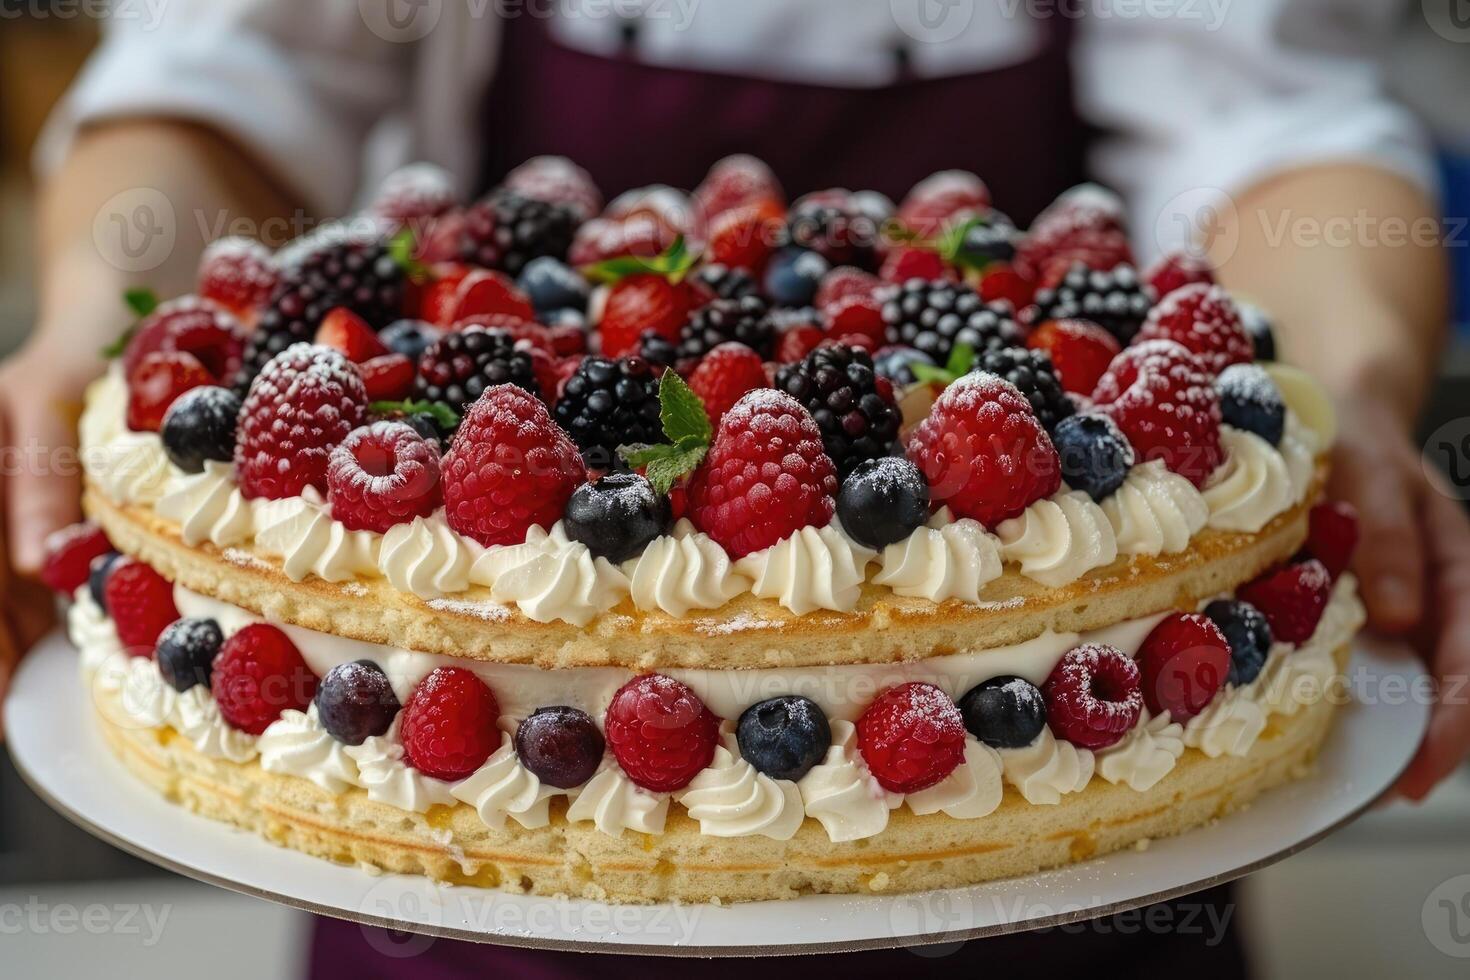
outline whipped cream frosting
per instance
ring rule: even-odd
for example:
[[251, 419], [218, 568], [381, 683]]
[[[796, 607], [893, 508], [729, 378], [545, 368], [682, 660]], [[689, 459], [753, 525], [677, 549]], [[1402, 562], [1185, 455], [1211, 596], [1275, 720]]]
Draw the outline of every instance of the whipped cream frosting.
[[399, 730], [401, 723], [401, 713], [384, 736], [371, 736], [357, 746], [345, 746], [343, 751], [358, 767], [359, 785], [366, 790], [369, 799], [407, 811], [423, 813], [432, 807], [453, 805], [456, 801], [452, 795], [450, 783], [425, 775], [407, 764]]
[[1210, 509], [1204, 498], [1189, 480], [1169, 470], [1161, 460], [1155, 460], [1134, 467], [1114, 494], [1104, 500], [1101, 506], [1114, 531], [1118, 550], [1120, 554], [1153, 556], [1180, 552], [1186, 549], [1194, 535], [1205, 527], [1210, 517]]
[[1112, 563], [1118, 555], [1117, 541], [1112, 525], [1103, 511], [1085, 492], [1064, 490], [1050, 498], [1034, 502], [1018, 517], [1001, 522], [997, 528], [1004, 559], [1020, 563], [1022, 574], [1049, 587], [1058, 588], [1074, 582], [1089, 571]]
[[224, 720], [209, 689], [203, 685], [195, 685], [178, 696], [173, 724], [178, 733], [191, 742], [196, 750], [207, 756], [244, 764], [254, 758], [258, 750], [258, 738], [233, 728]]
[[632, 600], [638, 609], [659, 611], [681, 618], [692, 609], [715, 609], [751, 587], [751, 579], [737, 570], [725, 550], [709, 536], [696, 530], [690, 520], [680, 519], [671, 534], [661, 536], [649, 544], [641, 555], [624, 563], [622, 568], [629, 581]]
[[416, 517], [410, 522], [393, 526], [382, 537], [378, 554], [378, 570], [395, 589], [426, 599], [435, 599], [467, 590], [470, 586], [470, 570], [484, 550], [478, 543], [460, 536], [449, 527], [441, 512], [428, 518]]
[[885, 546], [880, 559], [881, 569], [873, 578], [874, 583], [887, 586], [899, 595], [926, 598], [937, 603], [952, 599], [979, 605], [981, 589], [1003, 573], [1000, 541], [977, 522], [968, 518], [954, 520], [947, 507], [941, 509], [927, 526], [918, 528], [902, 541]]
[[1153, 787], [1172, 770], [1185, 749], [1183, 726], [1172, 721], [1167, 711], [1151, 719], [1146, 708], [1135, 726], [1120, 742], [1095, 752], [1097, 774], [1111, 783], [1127, 785], [1136, 791], [1145, 791]]
[[811, 769], [797, 784], [806, 813], [821, 824], [832, 842], [836, 843], [867, 838], [882, 832], [887, 826], [890, 811], [902, 805], [903, 796], [885, 791], [871, 775], [857, 750], [855, 726], [851, 722], [838, 720], [831, 723], [832, 743], [822, 761]]
[[173, 468], [164, 451], [158, 433], [130, 431], [125, 424], [128, 399], [127, 387], [120, 365], [113, 365], [103, 376], [92, 383], [87, 390], [87, 406], [79, 423], [79, 446], [88, 476], [113, 502], [124, 505], [151, 505], [160, 498]]
[[498, 830], [504, 827], [507, 817], [514, 818], [523, 828], [536, 829], [549, 825], [549, 802], [552, 797], [565, 794], [565, 790], [542, 783], [536, 775], [522, 765], [514, 749], [515, 720], [502, 717], [501, 726], [503, 737], [500, 746], [477, 771], [451, 787], [450, 792], [454, 798], [472, 806], [486, 827]]
[[998, 807], [1003, 797], [1003, 761], [997, 750], [967, 735], [963, 763], [944, 780], [932, 787], [906, 795], [906, 803], [915, 814], [925, 815], [941, 811], [955, 819], [974, 819], [988, 815]]
[[306, 712], [288, 709], [259, 736], [256, 743], [262, 768], [267, 771], [303, 777], [331, 793], [339, 793], [360, 781], [357, 762], [347, 752], [348, 746], [332, 737], [321, 724], [314, 702]]
[[801, 794], [795, 782], [774, 779], [761, 773], [740, 756], [731, 723], [727, 721], [722, 727], [721, 740], [708, 767], [695, 776], [688, 786], [674, 794], [674, 799], [685, 807], [690, 817], [699, 823], [703, 834], [720, 837], [764, 836], [777, 840], [788, 840], [795, 835], [805, 817]]
[[188, 474], [175, 470], [155, 506], [157, 514], [178, 524], [185, 544], [193, 546], [208, 542], [220, 547], [234, 546], [250, 540], [255, 534], [254, 509], [235, 484], [233, 465], [214, 461], [206, 461], [202, 473]]
[[377, 576], [380, 536], [371, 532], [350, 530], [340, 522], [333, 519], [327, 506], [315, 489], [308, 487], [302, 496], [275, 500], [255, 500], [255, 543], [262, 552], [282, 558], [284, 572], [293, 581], [301, 581], [312, 575], [329, 582], [344, 582], [363, 576]]
[[591, 821], [599, 831], [616, 837], [626, 830], [649, 834], [662, 834], [670, 801], [669, 795], [652, 793], [636, 786], [609, 757], [602, 768], [574, 797], [565, 815], [570, 822]]
[[495, 601], [515, 604], [528, 618], [539, 622], [549, 622], [559, 619], [580, 626], [618, 603], [628, 590], [628, 580], [622, 571], [604, 558], [594, 558], [586, 545], [567, 538], [562, 522], [557, 522], [549, 533], [537, 526], [531, 528], [523, 545], [487, 549], [474, 561], [470, 573], [470, 581], [490, 587], [490, 597]]
[[1052, 805], [1060, 803], [1062, 796], [1083, 790], [1091, 779], [1095, 766], [1095, 755], [1089, 750], [1055, 738], [1049, 727], [1044, 729], [1030, 745], [1017, 749], [999, 749], [1005, 780], [1016, 788], [1027, 801], [1033, 804]]
[[765, 549], [750, 554], [736, 562], [736, 568], [752, 580], [751, 591], [757, 596], [774, 600], [797, 615], [820, 609], [849, 612], [857, 603], [865, 577], [865, 567], [877, 553], [847, 538], [836, 519], [821, 529], [808, 526]]

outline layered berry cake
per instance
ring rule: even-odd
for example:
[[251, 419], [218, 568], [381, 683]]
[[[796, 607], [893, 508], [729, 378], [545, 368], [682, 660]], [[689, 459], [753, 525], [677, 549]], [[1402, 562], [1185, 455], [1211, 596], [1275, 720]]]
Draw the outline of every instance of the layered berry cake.
[[442, 172], [420, 165], [395, 173], [361, 216], [320, 228], [274, 253], [248, 240], [221, 240], [204, 255], [196, 294], [162, 303], [131, 293], [139, 318], [90, 392], [81, 427], [89, 521], [56, 539], [47, 579], [72, 597], [70, 628], [106, 739], [125, 767], [181, 805], [323, 858], [473, 885], [624, 901], [733, 901], [955, 886], [1071, 862], [1195, 827], [1304, 772], [1330, 728], [1335, 687], [1362, 616], [1347, 569], [1357, 533], [1351, 508], [1321, 500], [1335, 421], [1327, 396], [1304, 372], [1277, 361], [1268, 316], [1220, 288], [1208, 263], [1180, 253], [1137, 271], [1115, 198], [1096, 186], [1067, 192], [1023, 231], [993, 206], [981, 179], [955, 171], [924, 179], [897, 207], [875, 192], [821, 191], [790, 202], [763, 163], [740, 156], [720, 162], [692, 193], [651, 187], [604, 202], [583, 171], [564, 159], [533, 159], [482, 200], [462, 205]]

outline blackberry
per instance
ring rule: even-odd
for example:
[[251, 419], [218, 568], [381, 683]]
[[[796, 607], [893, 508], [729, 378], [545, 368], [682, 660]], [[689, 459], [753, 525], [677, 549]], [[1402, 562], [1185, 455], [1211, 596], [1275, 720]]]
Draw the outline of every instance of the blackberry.
[[623, 467], [616, 451], [620, 445], [663, 442], [657, 376], [648, 362], [636, 357], [617, 358], [586, 357], [563, 386], [554, 410], [556, 420], [568, 433], [581, 451], [584, 461], [590, 469], [609, 470]]
[[504, 383], [514, 384], [539, 397], [540, 393], [531, 356], [527, 351], [516, 349], [514, 337], [505, 329], [470, 326], [461, 331], [449, 332], [433, 343], [420, 359], [414, 398], [434, 402], [443, 402], [462, 414], [487, 388]]
[[691, 280], [696, 286], [701, 287], [718, 299], [737, 299], [758, 294], [758, 287], [748, 271], [742, 268], [726, 266], [722, 264], [715, 263], [702, 266], [691, 276]]
[[985, 351], [976, 358], [974, 369], [997, 375], [1012, 383], [1026, 397], [1038, 419], [1049, 432], [1063, 419], [1075, 413], [1075, 407], [1063, 389], [1047, 352], [1019, 347], [1006, 347], [997, 350]]
[[461, 256], [464, 261], [486, 267], [500, 269], [516, 277], [531, 259], [544, 256], [565, 260], [579, 222], [576, 213], [566, 205], [533, 199], [513, 191], [499, 190], [466, 209]]
[[1023, 345], [1023, 335], [1008, 303], [987, 304], [972, 288], [947, 282], [911, 279], [890, 296], [883, 306], [883, 318], [896, 342], [915, 348], [941, 365], [946, 364], [956, 343], [966, 343], [979, 352]]
[[681, 330], [677, 357], [682, 365], [692, 365], [721, 343], [737, 341], [753, 349], [765, 360], [773, 353], [776, 333], [765, 302], [756, 296], [751, 295], [736, 299], [718, 299], [695, 311]]
[[644, 360], [657, 367], [668, 368], [674, 367], [679, 357], [679, 347], [672, 341], [655, 330], [646, 330], [640, 337], [637, 354]]
[[862, 462], [888, 455], [897, 438], [902, 419], [896, 407], [877, 392], [877, 377], [871, 357], [866, 351], [838, 344], [814, 349], [801, 361], [783, 366], [777, 373], [775, 387], [793, 397], [811, 412], [822, 433], [825, 450], [836, 466], [841, 479], [846, 479]]
[[282, 251], [283, 272], [246, 345], [243, 362], [234, 385], [243, 394], [267, 362], [296, 342], [311, 341], [329, 310], [345, 306], [378, 330], [400, 317], [404, 296], [405, 272], [382, 242], [334, 228], [299, 240]]
[[1061, 319], [1081, 319], [1097, 323], [1116, 337], [1124, 346], [1128, 345], [1141, 326], [1154, 300], [1132, 265], [1121, 264], [1109, 271], [1093, 270], [1079, 262], [1072, 265], [1062, 280], [1055, 287], [1040, 289], [1035, 295], [1032, 323]]

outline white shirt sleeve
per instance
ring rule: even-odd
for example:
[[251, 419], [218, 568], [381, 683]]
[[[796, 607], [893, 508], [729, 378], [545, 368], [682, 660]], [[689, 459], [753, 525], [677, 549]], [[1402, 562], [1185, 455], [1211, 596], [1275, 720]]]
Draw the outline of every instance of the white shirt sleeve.
[[1403, 11], [1402, 3], [1379, 0], [1166, 0], [1161, 4], [1131, 5], [1132, 15], [1083, 18], [1076, 54], [1077, 104], [1085, 119], [1105, 132], [1090, 161], [1095, 175], [1127, 198], [1141, 259], [1187, 243], [1251, 186], [1284, 171], [1325, 162], [1359, 162], [1394, 171], [1434, 193], [1438, 184], [1428, 137], [1414, 116], [1384, 93], [1378, 58], [1388, 46]]
[[[475, 152], [467, 136], [478, 99], [470, 87], [483, 84], [493, 52], [493, 18], [480, 16], [474, 31], [461, 31], [440, 22], [431, 31], [399, 33], [370, 21], [358, 3], [309, 0], [167, 0], [152, 17], [109, 17], [101, 46], [50, 119], [37, 149], [36, 164], [43, 169], [57, 165], [81, 125], [131, 116], [162, 116], [204, 122], [231, 138], [304, 197], [309, 207], [331, 215], [347, 210], [362, 183], [377, 175], [364, 172], [370, 157], [363, 148], [377, 143], [444, 164], [466, 180], [472, 179]], [[413, 103], [433, 105], [434, 118], [423, 118]], [[459, 4], [446, 4], [447, 19], [457, 19]]]

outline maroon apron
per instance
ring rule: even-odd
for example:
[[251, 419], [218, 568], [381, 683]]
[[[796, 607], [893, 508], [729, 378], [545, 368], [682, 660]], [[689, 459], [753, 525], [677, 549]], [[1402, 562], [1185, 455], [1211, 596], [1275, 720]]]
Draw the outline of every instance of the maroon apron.
[[[507, 18], [497, 73], [484, 105], [484, 188], [492, 187], [516, 164], [537, 154], [565, 155], [588, 169], [606, 195], [657, 182], [692, 189], [715, 160], [735, 152], [752, 153], [771, 164], [791, 196], [828, 187], [878, 190], [897, 200], [917, 181], [937, 170], [963, 168], [982, 175], [999, 206], [1018, 221], [1028, 221], [1059, 192], [1081, 180], [1086, 135], [1073, 110], [1066, 18], [1049, 19], [1043, 49], [1028, 61], [981, 74], [904, 81], [878, 89], [844, 89], [641, 65], [630, 57], [602, 58], [556, 44], [541, 17]], [[1176, 976], [1186, 969], [1192, 980], [1244, 977], [1246, 968], [1235, 929], [1211, 930], [1208, 923], [1233, 922], [1230, 892], [1218, 889], [1114, 920], [952, 946], [793, 958], [700, 961], [545, 952], [400, 936], [342, 921], [318, 919], [309, 976], [337, 980], [404, 978], [676, 978], [768, 980], [809, 975], [815, 968], [841, 980], [934, 975], [1028, 977]], [[1149, 922], [1175, 924], [1167, 929], [1143, 927]]]

